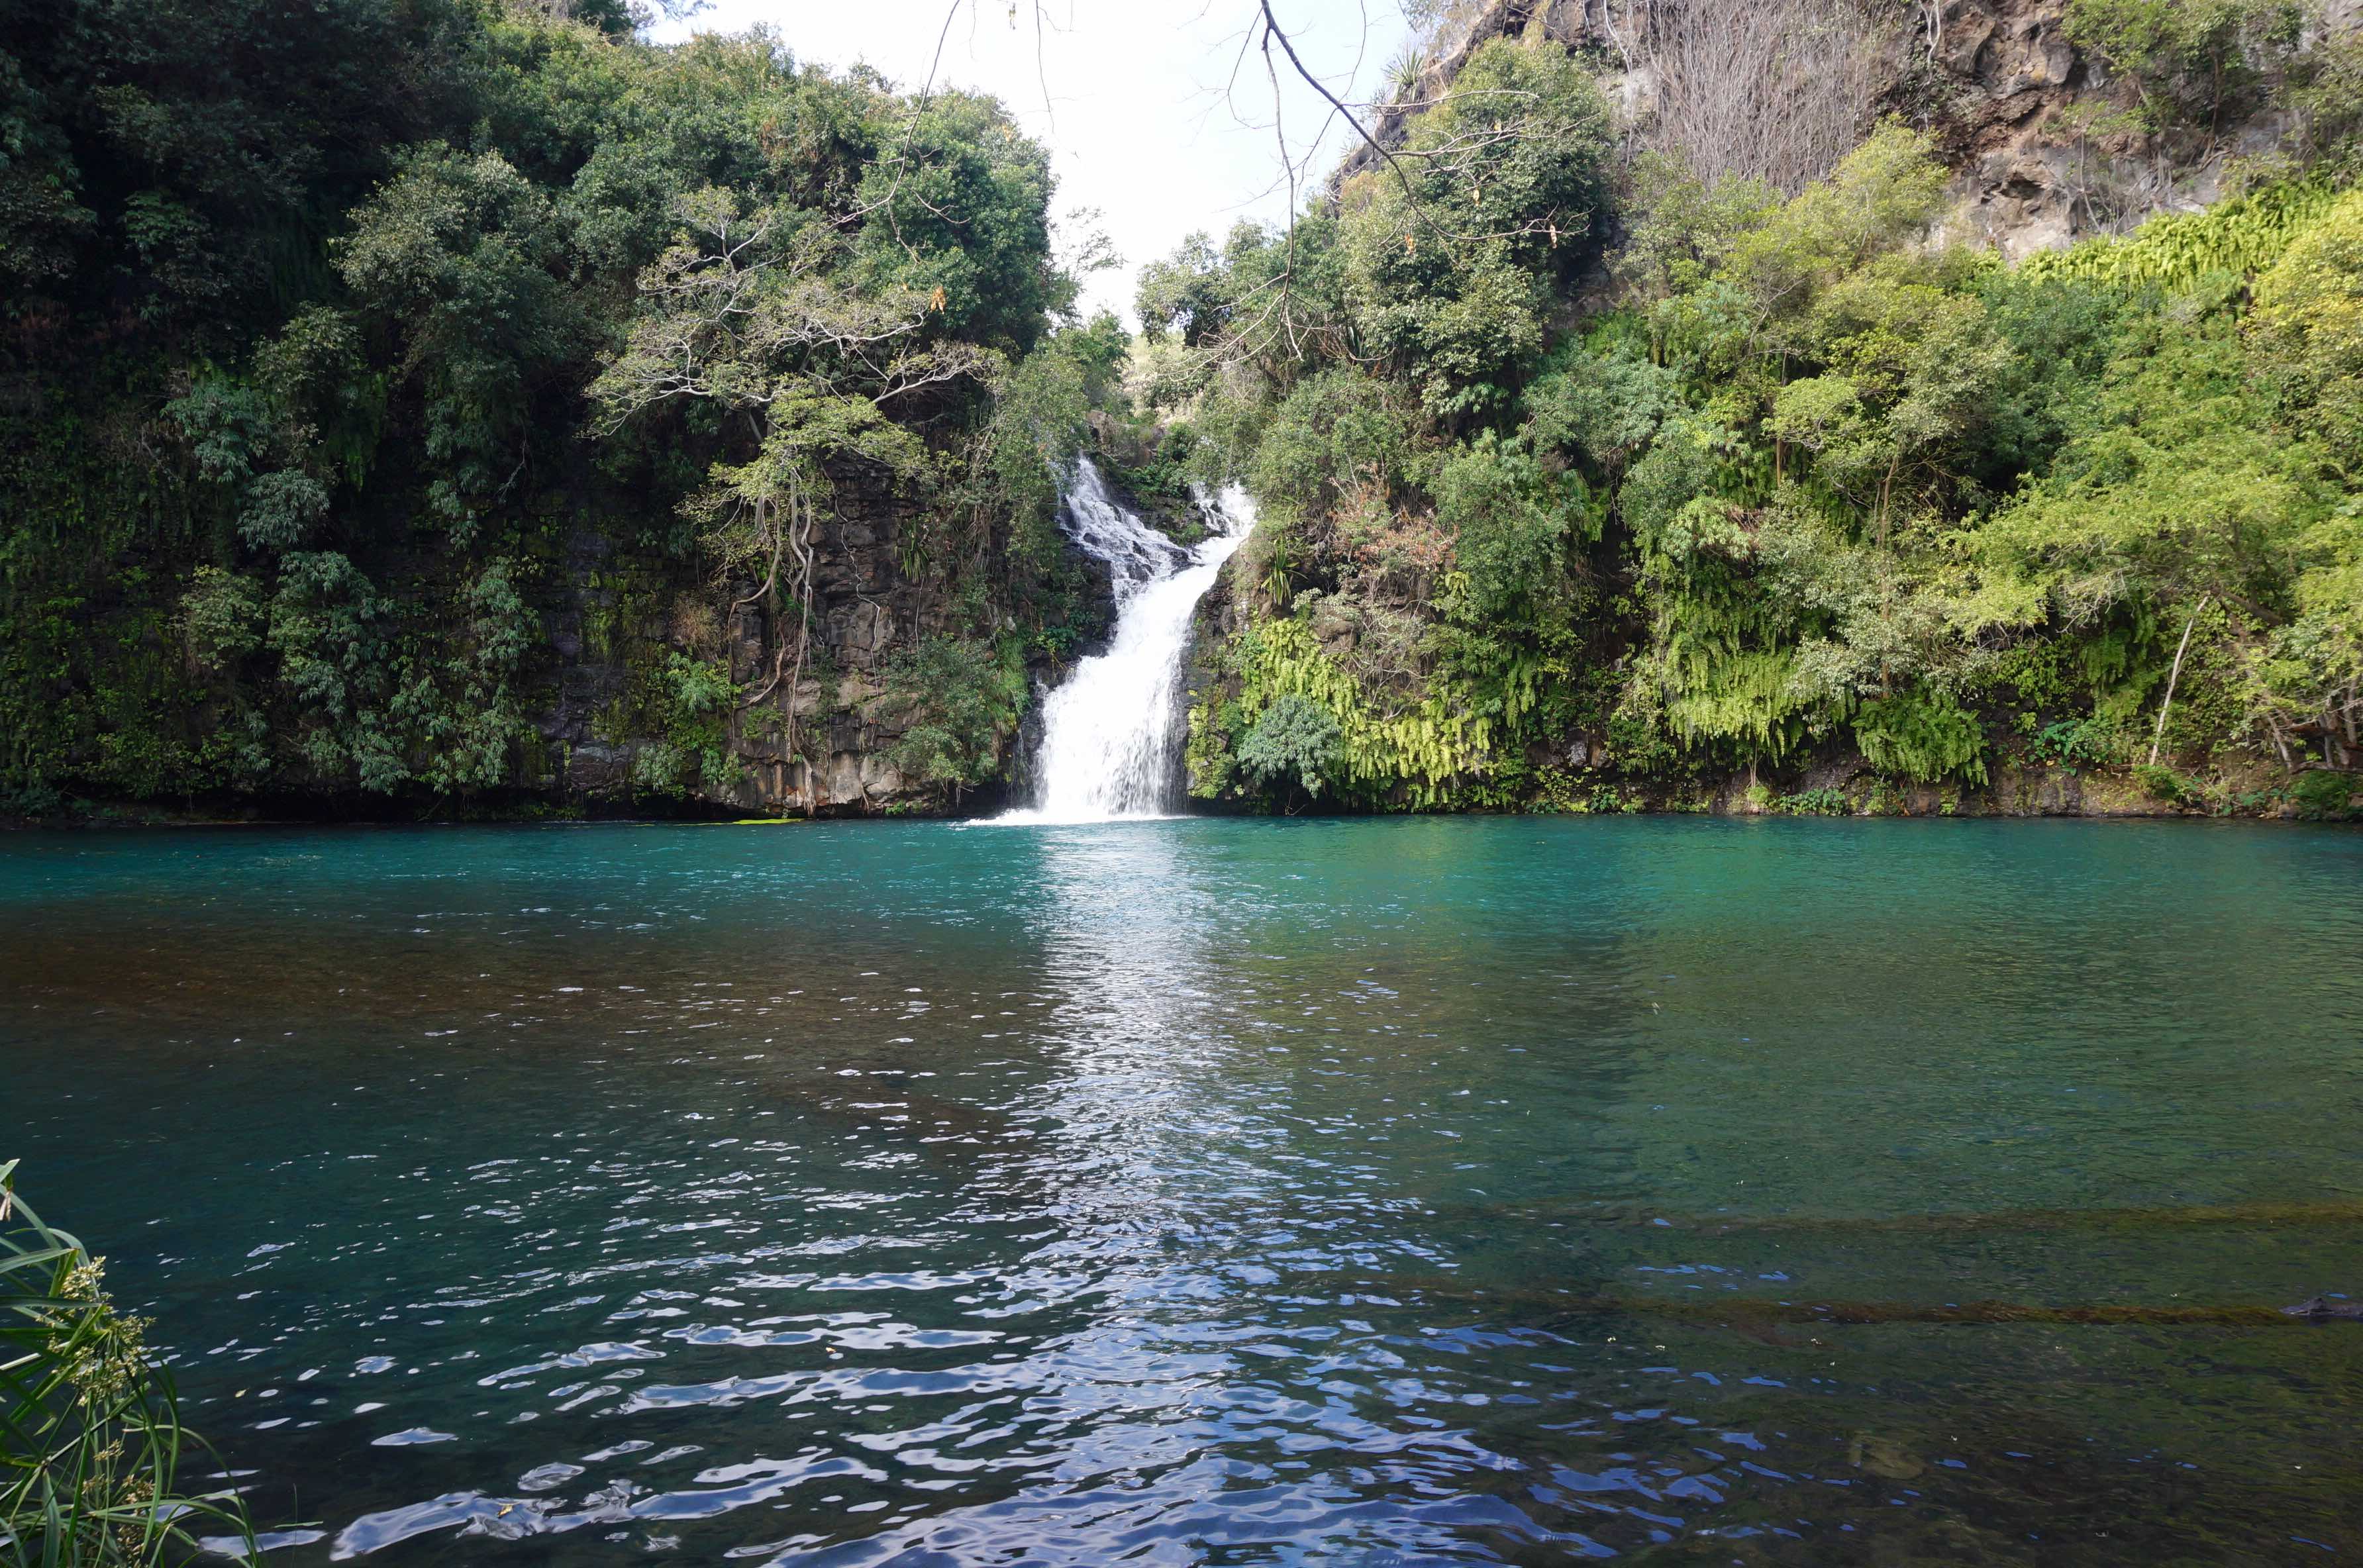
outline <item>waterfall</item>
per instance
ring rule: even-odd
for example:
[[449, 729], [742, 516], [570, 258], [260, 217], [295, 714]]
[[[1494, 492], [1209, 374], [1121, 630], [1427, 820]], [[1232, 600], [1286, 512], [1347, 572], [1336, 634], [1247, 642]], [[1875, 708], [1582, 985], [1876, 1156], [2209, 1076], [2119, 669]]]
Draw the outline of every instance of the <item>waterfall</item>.
[[1183, 736], [1179, 684], [1195, 607], [1224, 563], [1244, 540], [1254, 521], [1253, 506], [1237, 487], [1225, 491], [1213, 509], [1225, 529], [1186, 551], [1117, 502], [1095, 466], [1081, 459], [1063, 507], [1067, 531], [1086, 552], [1108, 564], [1113, 573], [1116, 622], [1107, 650], [1082, 659], [1044, 702], [1042, 740], [1034, 764], [1037, 807], [1008, 813], [1002, 821], [1019, 823], [1071, 823], [1164, 815], [1181, 804], [1180, 750]]

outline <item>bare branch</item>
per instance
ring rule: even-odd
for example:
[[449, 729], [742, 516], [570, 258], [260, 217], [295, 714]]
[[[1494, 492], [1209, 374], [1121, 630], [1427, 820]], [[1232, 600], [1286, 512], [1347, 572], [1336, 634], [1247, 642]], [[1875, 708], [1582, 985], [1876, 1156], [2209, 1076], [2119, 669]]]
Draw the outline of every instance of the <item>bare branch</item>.
[[1396, 158], [1395, 154], [1371, 136], [1348, 107], [1303, 63], [1289, 35], [1279, 26], [1271, 12], [1270, 0], [1257, 0], [1268, 39], [1276, 38], [1298, 75], [1332, 106], [1365, 144], [1376, 152], [1396, 174], [1415, 215], [1431, 224], [1407, 171]]

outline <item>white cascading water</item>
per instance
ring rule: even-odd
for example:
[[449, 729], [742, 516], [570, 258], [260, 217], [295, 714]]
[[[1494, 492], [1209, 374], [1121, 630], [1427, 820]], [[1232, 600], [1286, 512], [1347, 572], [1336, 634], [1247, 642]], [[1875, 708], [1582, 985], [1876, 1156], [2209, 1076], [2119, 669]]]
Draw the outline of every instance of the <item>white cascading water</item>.
[[1112, 568], [1116, 621], [1107, 650], [1082, 660], [1045, 701], [1043, 738], [1034, 766], [1038, 807], [1005, 814], [1007, 823], [1077, 823], [1164, 815], [1179, 803], [1181, 723], [1178, 687], [1196, 604], [1254, 524], [1253, 505], [1237, 487], [1225, 491], [1212, 509], [1224, 529], [1186, 551], [1116, 502], [1095, 466], [1082, 459], [1064, 505], [1068, 530], [1082, 548]]

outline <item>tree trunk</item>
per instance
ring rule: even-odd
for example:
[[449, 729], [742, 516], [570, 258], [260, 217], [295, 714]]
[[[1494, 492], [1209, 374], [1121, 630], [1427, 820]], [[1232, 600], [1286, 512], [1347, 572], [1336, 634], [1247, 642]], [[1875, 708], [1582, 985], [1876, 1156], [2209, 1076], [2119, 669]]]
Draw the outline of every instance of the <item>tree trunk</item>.
[[2154, 731], [2153, 743], [2148, 755], [2148, 765], [2155, 766], [2158, 762], [2163, 732], [2181, 666], [2197, 616], [2203, 609], [2207, 597], [2202, 595], [2187, 621], [2170, 671], [2169, 684], [2164, 694]]

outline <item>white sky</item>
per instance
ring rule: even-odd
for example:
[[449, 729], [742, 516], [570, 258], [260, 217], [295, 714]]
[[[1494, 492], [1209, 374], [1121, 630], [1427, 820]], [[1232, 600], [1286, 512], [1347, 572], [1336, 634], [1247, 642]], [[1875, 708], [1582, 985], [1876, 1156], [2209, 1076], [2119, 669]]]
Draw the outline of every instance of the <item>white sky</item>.
[[[1272, 91], [1259, 53], [1248, 53], [1229, 98], [1224, 94], [1258, 0], [1041, 0], [1038, 61], [1035, 0], [961, 0], [947, 38], [943, 28], [953, 0], [713, 0], [694, 17], [657, 28], [657, 41], [675, 41], [693, 31], [742, 32], [760, 24], [775, 28], [798, 59], [842, 67], [861, 60], [910, 91], [924, 83], [942, 37], [939, 83], [998, 95], [1028, 132], [1050, 148], [1059, 185], [1052, 209], [1061, 224], [1073, 207], [1094, 207], [1124, 265], [1086, 281], [1085, 309], [1113, 308], [1130, 321], [1135, 278], [1141, 265], [1168, 254], [1193, 229], [1221, 237], [1241, 215], [1274, 221], [1286, 215], [1288, 197], [1272, 127]], [[1396, 0], [1274, 0], [1274, 12], [1305, 61], [1348, 104], [1370, 100], [1411, 31]], [[1328, 116], [1328, 107], [1291, 75], [1276, 46], [1272, 61], [1282, 77], [1281, 121], [1299, 152]], [[1352, 140], [1351, 130], [1332, 123], [1313, 167], [1323, 174]]]

